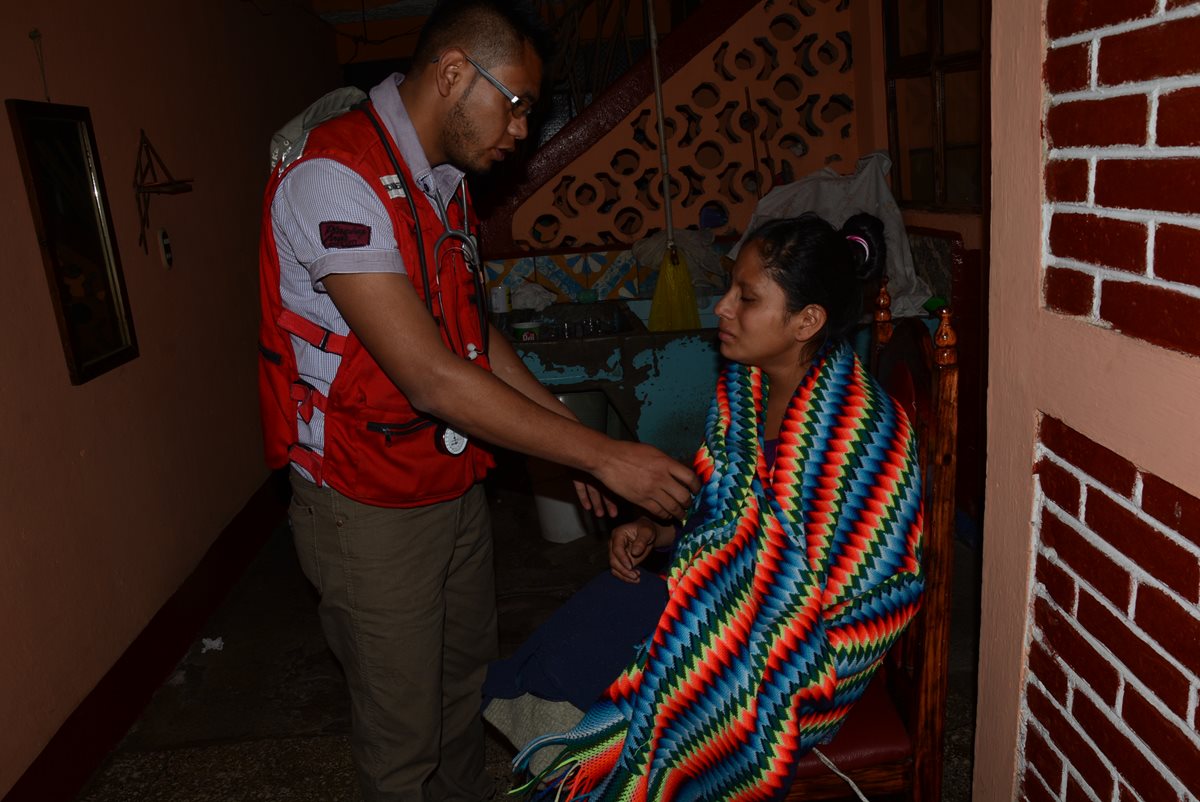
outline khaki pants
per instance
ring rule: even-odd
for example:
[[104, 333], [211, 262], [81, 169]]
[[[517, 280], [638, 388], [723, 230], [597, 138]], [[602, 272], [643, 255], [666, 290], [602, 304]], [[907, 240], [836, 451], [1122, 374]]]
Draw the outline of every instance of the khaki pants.
[[457, 500], [411, 509], [378, 508], [357, 503], [327, 487], [317, 487], [293, 472], [290, 520], [301, 567], [320, 594], [319, 616], [326, 639], [346, 673], [352, 705], [352, 750], [365, 800], [372, 802], [488, 799], [493, 791], [484, 766], [484, 741], [480, 710], [480, 690], [488, 662], [498, 654], [491, 531], [484, 490], [478, 484]]

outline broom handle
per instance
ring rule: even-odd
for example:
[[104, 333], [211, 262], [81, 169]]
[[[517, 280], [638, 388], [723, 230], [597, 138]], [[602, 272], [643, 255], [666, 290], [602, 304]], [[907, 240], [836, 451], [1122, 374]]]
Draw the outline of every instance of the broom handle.
[[673, 227], [671, 193], [670, 170], [666, 143], [661, 78], [659, 68], [656, 25], [653, 0], [646, 0], [653, 80], [654, 84], [660, 159], [662, 172], [662, 187], [668, 250], [674, 262], [676, 250]]

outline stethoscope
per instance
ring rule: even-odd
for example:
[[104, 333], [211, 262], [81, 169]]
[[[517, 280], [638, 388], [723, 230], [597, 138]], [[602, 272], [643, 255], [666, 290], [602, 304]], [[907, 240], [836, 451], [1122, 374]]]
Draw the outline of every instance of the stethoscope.
[[[466, 342], [460, 325], [458, 335], [462, 355], [472, 361], [489, 351], [489, 332], [486, 284], [476, 238], [470, 229], [466, 186], [464, 181], [457, 194], [462, 211], [464, 230], [460, 231], [452, 227], [444, 210], [435, 205], [446, 229], [435, 241], [433, 252], [440, 268], [441, 260], [456, 253], [462, 258], [466, 269], [473, 279], [476, 296], [476, 308], [482, 342], [482, 351], [474, 343]], [[434, 312], [434, 286], [431, 282], [428, 262], [416, 205], [400, 164], [392, 148], [387, 134], [365, 101], [360, 107], [373, 125], [395, 170], [395, 178], [411, 212], [424, 291], [424, 302], [431, 316], [444, 331], [448, 342], [454, 347], [454, 339], [448, 325], [440, 291], [437, 293], [439, 310]], [[436, 444], [441, 451], [453, 456], [462, 455], [468, 444], [468, 437], [452, 428], [444, 422], [439, 422], [437, 430]], [[440, 269], [433, 274], [440, 286]], [[454, 244], [445, 251], [443, 247], [449, 242]]]

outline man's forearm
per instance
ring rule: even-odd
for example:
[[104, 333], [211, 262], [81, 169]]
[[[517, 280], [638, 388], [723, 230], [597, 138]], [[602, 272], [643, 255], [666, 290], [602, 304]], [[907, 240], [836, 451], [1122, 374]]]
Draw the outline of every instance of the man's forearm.
[[586, 471], [618, 493], [654, 514], [680, 516], [686, 508], [691, 490], [699, 488], [692, 471], [648, 445], [615, 441], [575, 421], [550, 392], [538, 384], [519, 361], [511, 348], [497, 338], [498, 374], [485, 371], [445, 348], [435, 323], [407, 279], [399, 274], [334, 274], [324, 279], [328, 293], [353, 331], [384, 372], [417, 409], [449, 423], [455, 429], [494, 444]]
[[[463, 362], [458, 375], [444, 383], [442, 392], [437, 394], [423, 410], [445, 420], [453, 426], [498, 446], [519, 451], [593, 473], [597, 471], [609, 444], [608, 438], [578, 423], [574, 415], [526, 371], [529, 381], [509, 384], [505, 375], [488, 373]], [[478, 399], [472, 403], [460, 403], [460, 399]]]
[[490, 333], [490, 343], [488, 355], [493, 373], [504, 382], [527, 398], [557, 414], [574, 419], [578, 418], [549, 390], [536, 379], [501, 332], [493, 326]]
[[[327, 276], [326, 286], [342, 314], [379, 365], [418, 410], [445, 421], [458, 430], [500, 446], [541, 457], [594, 473], [612, 450], [608, 439], [559, 413], [564, 407], [528, 373], [510, 346], [495, 337], [491, 347], [499, 357], [499, 374], [488, 373], [445, 348], [434, 322], [405, 276], [386, 274], [357, 274]], [[514, 388], [504, 379], [509, 378], [519, 387]]]

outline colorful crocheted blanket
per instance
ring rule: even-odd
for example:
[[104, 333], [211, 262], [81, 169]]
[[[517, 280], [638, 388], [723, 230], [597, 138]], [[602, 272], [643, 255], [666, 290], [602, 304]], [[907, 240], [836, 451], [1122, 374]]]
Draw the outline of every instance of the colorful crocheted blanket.
[[563, 753], [550, 769], [521, 789], [537, 799], [602, 800], [781, 800], [790, 786], [799, 758], [835, 734], [852, 704], [861, 696], [887, 650], [918, 609], [923, 583], [920, 565], [921, 485], [914, 434], [905, 413], [868, 375], [849, 346], [841, 342], [816, 359], [789, 402], [773, 467], [762, 458], [767, 380], [760, 370], [732, 363], [724, 368], [709, 415], [705, 442], [695, 458], [704, 486], [694, 501], [669, 570], [669, 601], [654, 633], [635, 660], [571, 732], [535, 739], [516, 757], [514, 768], [523, 772], [533, 751], [552, 744], [566, 744]]

